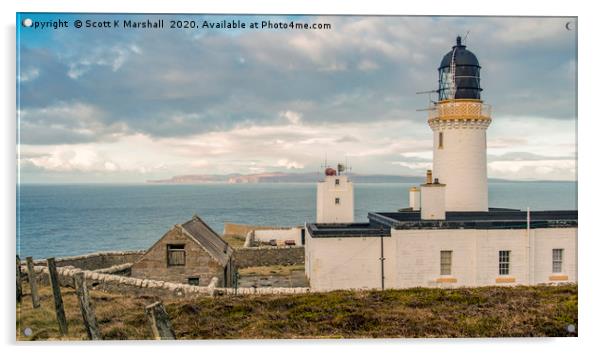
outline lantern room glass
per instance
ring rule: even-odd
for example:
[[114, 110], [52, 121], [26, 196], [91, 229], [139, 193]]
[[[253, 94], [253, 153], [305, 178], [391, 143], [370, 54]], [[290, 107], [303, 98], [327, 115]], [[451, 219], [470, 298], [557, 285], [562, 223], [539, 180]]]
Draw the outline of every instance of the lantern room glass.
[[480, 93], [482, 90], [480, 86], [480, 68], [477, 66], [468, 66], [456, 65], [455, 78], [453, 76], [449, 66], [445, 67], [439, 69], [439, 87], [438, 91], [439, 95], [439, 100], [460, 99], [480, 99]]

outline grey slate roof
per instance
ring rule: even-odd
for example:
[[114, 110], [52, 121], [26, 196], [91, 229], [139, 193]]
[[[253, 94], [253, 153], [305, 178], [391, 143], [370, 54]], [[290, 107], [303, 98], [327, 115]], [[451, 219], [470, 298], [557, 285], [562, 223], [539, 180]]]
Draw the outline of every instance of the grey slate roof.
[[180, 225], [183, 231], [195, 240], [219, 263], [224, 266], [228, 263], [234, 251], [232, 247], [219, 235], [206, 224], [198, 215], [194, 215], [192, 219]]
[[[396, 229], [527, 229], [527, 212], [518, 210], [496, 208], [486, 212], [446, 212], [446, 220], [421, 220], [420, 211], [382, 212], [369, 212], [368, 217], [372, 226], [384, 226]], [[530, 228], [576, 227], [578, 223], [578, 210], [549, 210], [545, 211], [530, 211]]]
[[310, 235], [314, 238], [323, 238], [334, 237], [338, 238], [345, 237], [391, 237], [390, 227], [379, 226], [377, 225], [372, 225], [368, 223], [348, 223], [344, 224], [313, 223], [307, 224], [307, 228]]

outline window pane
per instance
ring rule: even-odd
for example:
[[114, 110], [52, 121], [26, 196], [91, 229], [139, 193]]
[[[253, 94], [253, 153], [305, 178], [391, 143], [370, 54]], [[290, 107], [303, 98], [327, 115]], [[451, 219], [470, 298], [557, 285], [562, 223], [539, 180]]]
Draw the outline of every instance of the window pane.
[[443, 275], [451, 275], [452, 257], [452, 251], [440, 251], [440, 274]]
[[510, 251], [508, 250], [502, 250], [504, 251], [499, 251], [499, 275], [506, 275], [510, 274]]
[[553, 272], [556, 273], [560, 273], [562, 272], [563, 254], [563, 249], [553, 249]]
[[186, 265], [185, 264], [185, 254], [184, 245], [168, 245], [167, 248], [167, 258], [168, 266]]

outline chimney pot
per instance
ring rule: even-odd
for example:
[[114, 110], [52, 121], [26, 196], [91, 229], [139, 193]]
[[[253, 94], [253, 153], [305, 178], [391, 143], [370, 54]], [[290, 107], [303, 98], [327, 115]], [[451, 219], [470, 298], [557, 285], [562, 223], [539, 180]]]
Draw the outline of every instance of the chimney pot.
[[432, 184], [432, 170], [427, 170], [426, 179], [426, 183], [428, 184]]

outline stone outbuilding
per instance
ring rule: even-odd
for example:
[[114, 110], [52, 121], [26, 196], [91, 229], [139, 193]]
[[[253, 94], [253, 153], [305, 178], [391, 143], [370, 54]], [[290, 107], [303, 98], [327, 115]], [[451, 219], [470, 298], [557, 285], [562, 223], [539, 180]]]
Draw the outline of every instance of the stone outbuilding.
[[229, 287], [233, 285], [234, 276], [236, 272], [233, 257], [234, 250], [224, 239], [213, 230], [198, 216], [194, 215], [192, 219], [182, 224], [177, 224], [166, 233], [153, 245], [147, 251], [142, 257], [133, 264], [131, 271], [132, 278], [146, 278], [158, 280], [204, 286], [208, 285], [212, 278], [216, 276], [219, 280], [218, 286]]

